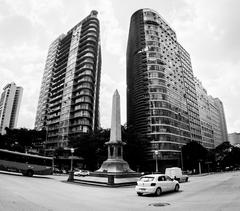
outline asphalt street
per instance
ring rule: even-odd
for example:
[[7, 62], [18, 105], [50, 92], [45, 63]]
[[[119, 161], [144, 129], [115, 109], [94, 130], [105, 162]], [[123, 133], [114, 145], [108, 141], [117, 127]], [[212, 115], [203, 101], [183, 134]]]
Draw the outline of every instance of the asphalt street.
[[15, 174], [0, 172], [0, 210], [24, 210], [37, 210], [65, 210], [69, 211], [74, 210], [94, 210], [114, 211], [117, 210], [203, 210], [240, 210], [240, 171], [223, 173], [202, 176], [198, 176], [190, 177], [189, 183], [181, 183], [181, 190], [177, 193], [170, 193], [164, 194], [159, 197], [153, 196], [137, 196], [133, 186], [116, 188], [100, 187], [76, 184], [66, 182], [67, 176], [34, 177], [30, 178]]

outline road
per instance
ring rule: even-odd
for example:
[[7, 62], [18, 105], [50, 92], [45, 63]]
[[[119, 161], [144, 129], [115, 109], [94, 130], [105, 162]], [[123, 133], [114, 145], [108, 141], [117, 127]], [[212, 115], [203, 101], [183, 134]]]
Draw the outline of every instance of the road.
[[[144, 196], [140, 197], [136, 195], [134, 187], [109, 188], [68, 183], [66, 182], [67, 176], [34, 177], [30, 178], [14, 174], [0, 172], [0, 210], [31, 210], [35, 211], [56, 210], [68, 210], [66, 211], [79, 210], [83, 211], [94, 210], [114, 211], [123, 210], [190, 210], [240, 210], [240, 171], [234, 172], [191, 177], [189, 183], [181, 183], [181, 191], [177, 193], [170, 193], [164, 194], [159, 197], [151, 196]], [[162, 205], [159, 203], [168, 203], [163, 207], [153, 205]]]

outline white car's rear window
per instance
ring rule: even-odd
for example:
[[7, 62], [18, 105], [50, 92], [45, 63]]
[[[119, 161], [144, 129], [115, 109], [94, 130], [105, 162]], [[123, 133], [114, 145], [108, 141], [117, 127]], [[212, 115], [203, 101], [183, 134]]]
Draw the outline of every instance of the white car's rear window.
[[144, 182], [150, 182], [154, 180], [154, 177], [141, 177], [139, 181]]

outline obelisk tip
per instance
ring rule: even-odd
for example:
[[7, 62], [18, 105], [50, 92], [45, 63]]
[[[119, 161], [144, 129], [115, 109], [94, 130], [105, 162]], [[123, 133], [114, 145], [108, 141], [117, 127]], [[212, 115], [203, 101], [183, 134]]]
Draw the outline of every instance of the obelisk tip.
[[114, 93], [114, 95], [119, 95], [117, 88]]

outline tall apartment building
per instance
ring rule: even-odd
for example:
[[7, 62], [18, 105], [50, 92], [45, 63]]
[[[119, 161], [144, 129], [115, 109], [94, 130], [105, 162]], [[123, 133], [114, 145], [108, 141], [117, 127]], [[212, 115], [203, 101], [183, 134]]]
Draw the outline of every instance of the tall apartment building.
[[179, 54], [181, 63], [184, 85], [185, 89], [185, 93], [184, 97], [186, 98], [188, 114], [189, 119], [189, 123], [191, 135], [191, 140], [200, 143], [202, 143], [202, 136], [200, 118], [198, 103], [196, 87], [194, 81], [194, 77], [192, 69], [191, 61], [189, 53], [179, 44], [178, 46], [179, 48]]
[[58, 47], [60, 44], [61, 39], [63, 39], [64, 35], [61, 35], [50, 45], [46, 62], [43, 76], [41, 86], [39, 99], [38, 103], [37, 112], [35, 123], [35, 127], [37, 130], [46, 129], [47, 123], [47, 117], [49, 109], [49, 104], [51, 92], [53, 73], [53, 72], [56, 56], [57, 58]]
[[[226, 126], [224, 116], [223, 107], [222, 114], [218, 113], [221, 109], [215, 110], [215, 124], [213, 127], [212, 116], [209, 100], [206, 90], [202, 87], [201, 83], [195, 79], [193, 74], [190, 56], [188, 52], [178, 43], [175, 32], [168, 24], [158, 13], [151, 9], [140, 9], [133, 14], [131, 18], [128, 41], [127, 52], [127, 125], [132, 128], [138, 133], [149, 137], [150, 145], [147, 151], [149, 156], [148, 159], [154, 166], [154, 153], [157, 149], [160, 154], [159, 162], [162, 167], [180, 165], [181, 161], [181, 147], [190, 141], [196, 141], [207, 148], [214, 148], [215, 144], [223, 139], [223, 135], [219, 133], [220, 129], [220, 123]], [[217, 105], [214, 97], [214, 106], [219, 108], [221, 104]], [[212, 132], [217, 129], [216, 134]]]
[[209, 97], [207, 93], [207, 90], [203, 87], [201, 82], [196, 78], [194, 78], [197, 95], [198, 104], [200, 117], [201, 130], [202, 136], [202, 143], [204, 147], [209, 148], [214, 148], [214, 139], [213, 130], [212, 117], [210, 109]]
[[222, 135], [222, 142], [227, 142], [228, 140], [228, 135], [226, 121], [224, 109], [223, 104], [219, 98], [214, 98], [214, 100], [215, 104], [218, 109], [220, 118], [220, 124]]
[[0, 106], [0, 132], [2, 135], [6, 133], [5, 128], [7, 127], [11, 129], [15, 128], [17, 125], [18, 118], [21, 101], [23, 92], [23, 88], [21, 87], [15, 86], [17, 85], [13, 82], [8, 84], [2, 89], [4, 90], [2, 94], [1, 93]]
[[[153, 155], [155, 150], [160, 151], [160, 166], [177, 165], [180, 163], [181, 147], [193, 139], [201, 140], [201, 135], [199, 126], [198, 109], [196, 103], [196, 93], [192, 79], [193, 77], [189, 55], [177, 41], [176, 33], [158, 13], [150, 9], [141, 9], [134, 13], [131, 18], [129, 33], [127, 52], [127, 125], [134, 128], [138, 133], [149, 136], [152, 144], [148, 150], [149, 156], [149, 160], [153, 160]], [[192, 120], [191, 129], [190, 126], [188, 112], [191, 112]], [[194, 105], [190, 111], [190, 103]]]
[[221, 129], [221, 119], [219, 114], [219, 110], [217, 106], [216, 105], [215, 100], [216, 99], [211, 96], [208, 97], [209, 101], [210, 111], [212, 126], [213, 131], [214, 147], [215, 147], [224, 142], [223, 133], [223, 131]]
[[222, 102], [217, 98], [212, 97], [212, 96], [207, 94], [207, 90], [203, 87], [202, 83], [196, 78], [194, 78], [196, 88], [197, 92], [197, 96], [199, 109], [202, 135], [202, 143], [204, 147], [209, 148], [213, 148], [224, 142], [228, 141], [227, 130], [224, 110]]
[[97, 11], [92, 11], [89, 15], [65, 34], [60, 36], [50, 45], [49, 49], [42, 82], [38, 106], [35, 124], [36, 129], [47, 129], [47, 140], [46, 145], [49, 150], [59, 147], [64, 147], [68, 145], [69, 138], [77, 136], [79, 134], [95, 130], [99, 127], [99, 93], [100, 85], [101, 63], [101, 54], [99, 28], [99, 21], [97, 17]]

